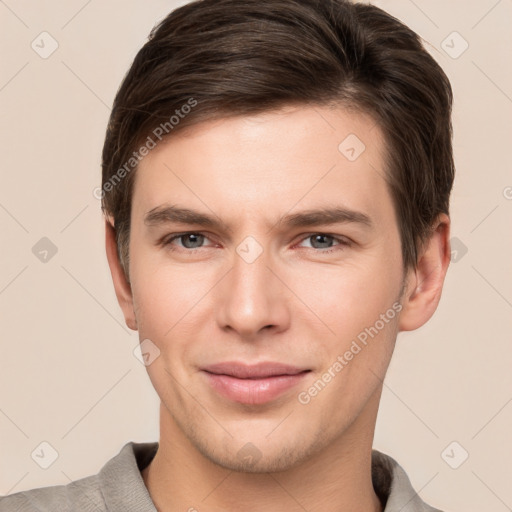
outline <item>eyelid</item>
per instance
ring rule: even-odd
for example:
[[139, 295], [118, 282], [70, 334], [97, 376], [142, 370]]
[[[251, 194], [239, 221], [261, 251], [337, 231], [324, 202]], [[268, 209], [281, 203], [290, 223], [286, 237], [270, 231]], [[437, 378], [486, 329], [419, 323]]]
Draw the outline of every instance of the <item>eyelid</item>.
[[[158, 241], [158, 245], [166, 246], [171, 244], [171, 242], [182, 237], [182, 236], [194, 234], [192, 235], [199, 235], [215, 243], [207, 233], [199, 231], [183, 231], [185, 232], [175, 233], [169, 234], [163, 237]], [[203, 247], [193, 249], [184, 249], [190, 252], [203, 248]]]
[[326, 232], [321, 231], [311, 232], [312, 233], [304, 234], [300, 235], [299, 243], [310, 238], [315, 235], [320, 235], [324, 236], [329, 237], [337, 241], [341, 245], [349, 245], [353, 242], [347, 237], [342, 235], [338, 235]]

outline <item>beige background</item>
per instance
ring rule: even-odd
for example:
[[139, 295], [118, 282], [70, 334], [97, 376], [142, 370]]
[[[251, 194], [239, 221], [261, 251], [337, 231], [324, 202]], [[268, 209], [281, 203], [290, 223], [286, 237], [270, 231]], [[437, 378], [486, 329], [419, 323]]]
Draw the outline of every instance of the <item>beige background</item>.
[[[0, 220], [1, 245], [0, 286], [1, 349], [0, 366], [0, 494], [63, 483], [94, 473], [128, 441], [158, 440], [158, 401], [145, 370], [133, 352], [138, 343], [137, 334], [126, 327], [116, 301], [105, 256], [100, 205], [92, 190], [100, 184], [100, 153], [111, 101], [124, 74], [154, 24], [180, 3], [172, 1], [53, 1], [0, 0], [2, 62], [0, 80], [1, 137]], [[405, 468], [422, 499], [445, 510], [471, 512], [511, 510], [512, 506], [512, 438], [512, 271], [512, 190], [511, 157], [512, 69], [510, 60], [512, 1], [381, 0], [373, 2], [404, 21], [429, 42], [429, 49], [450, 77], [455, 93], [454, 127], [457, 176], [451, 205], [455, 254], [438, 312], [427, 325], [415, 332], [401, 334], [386, 381], [376, 433], [375, 447], [394, 456]], [[49, 469], [42, 469], [30, 456], [46, 440], [59, 454]], [[44, 264], [31, 249], [46, 236], [59, 251]], [[51, 42], [42, 32], [47, 31], [58, 43], [58, 49], [45, 60], [31, 48], [32, 41], [49, 50]], [[460, 462], [464, 449], [470, 456], [457, 470], [447, 465]]]

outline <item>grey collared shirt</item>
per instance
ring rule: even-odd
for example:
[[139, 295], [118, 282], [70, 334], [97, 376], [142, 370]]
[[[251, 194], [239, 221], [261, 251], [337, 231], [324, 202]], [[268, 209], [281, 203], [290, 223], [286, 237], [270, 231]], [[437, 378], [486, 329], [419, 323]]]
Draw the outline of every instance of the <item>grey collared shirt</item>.
[[[119, 453], [107, 462], [97, 474], [74, 481], [68, 484], [38, 488], [0, 497], [0, 512], [157, 512], [142, 478], [141, 471], [150, 463], [157, 451], [158, 443], [140, 443], [128, 442]], [[372, 477], [375, 491], [385, 506], [384, 512], [442, 512], [423, 502], [413, 488], [403, 468], [392, 458], [376, 450], [372, 450]]]

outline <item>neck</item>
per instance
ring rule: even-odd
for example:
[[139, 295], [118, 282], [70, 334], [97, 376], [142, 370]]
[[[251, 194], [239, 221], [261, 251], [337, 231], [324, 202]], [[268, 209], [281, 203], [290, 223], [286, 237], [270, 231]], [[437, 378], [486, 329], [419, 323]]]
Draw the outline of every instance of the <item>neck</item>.
[[279, 512], [286, 510], [291, 512], [320, 511], [382, 512], [383, 508], [373, 488], [371, 474], [371, 453], [378, 402], [377, 396], [377, 407], [368, 407], [338, 439], [307, 460], [285, 471], [270, 473], [248, 473], [231, 471], [216, 464], [200, 453], [176, 424], [166, 408], [161, 403], [160, 412], [160, 442], [158, 451], [150, 465], [142, 471], [142, 477], [158, 512], [176, 512], [180, 511], [199, 512], [206, 510], [213, 512], [243, 510], [247, 512]]

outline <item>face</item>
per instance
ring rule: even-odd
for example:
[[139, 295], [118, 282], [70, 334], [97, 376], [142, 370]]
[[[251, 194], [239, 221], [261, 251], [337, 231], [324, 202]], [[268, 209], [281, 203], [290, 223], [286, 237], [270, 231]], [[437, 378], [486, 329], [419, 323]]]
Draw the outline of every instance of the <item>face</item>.
[[146, 369], [163, 405], [165, 428], [184, 439], [208, 459], [229, 469], [261, 472], [288, 469], [353, 436], [372, 435], [381, 387], [397, 336], [403, 275], [399, 232], [392, 201], [384, 179], [384, 141], [379, 127], [368, 117], [338, 108], [290, 107], [273, 113], [214, 121], [197, 126], [160, 144], [143, 159], [136, 174], [131, 221], [130, 274], [133, 312], [141, 340], [148, 340], [156, 357]]

